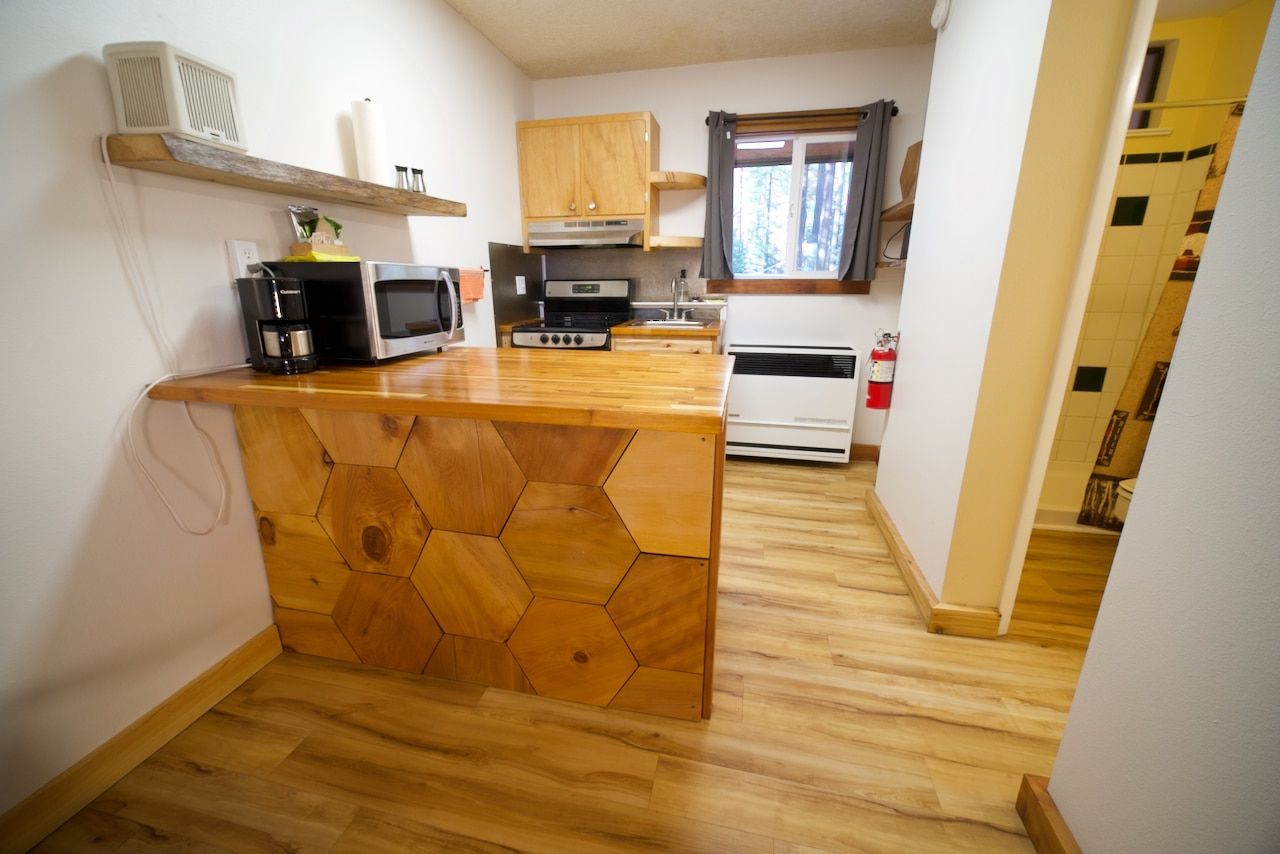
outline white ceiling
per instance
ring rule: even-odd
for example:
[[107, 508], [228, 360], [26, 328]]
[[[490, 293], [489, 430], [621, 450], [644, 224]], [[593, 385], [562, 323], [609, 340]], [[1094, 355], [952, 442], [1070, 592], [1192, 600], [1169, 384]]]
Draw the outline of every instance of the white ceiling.
[[928, 20], [935, 0], [650, 0], [646, 2], [599, 0], [445, 0], [533, 80], [754, 58], [796, 55], [928, 43], [935, 37]]

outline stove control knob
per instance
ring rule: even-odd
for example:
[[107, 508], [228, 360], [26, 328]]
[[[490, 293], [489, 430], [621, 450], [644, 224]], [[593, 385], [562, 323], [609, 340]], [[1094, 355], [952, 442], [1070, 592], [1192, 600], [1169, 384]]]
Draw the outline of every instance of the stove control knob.
[[540, 342], [544, 344], [550, 340], [548, 335], [544, 332], [540, 337]]
[[574, 336], [574, 343], [580, 346], [583, 342], [583, 338], [580, 334]]
[[556, 335], [553, 335], [551, 339], [553, 344], [559, 344], [560, 342], [560, 337], [557, 333]]

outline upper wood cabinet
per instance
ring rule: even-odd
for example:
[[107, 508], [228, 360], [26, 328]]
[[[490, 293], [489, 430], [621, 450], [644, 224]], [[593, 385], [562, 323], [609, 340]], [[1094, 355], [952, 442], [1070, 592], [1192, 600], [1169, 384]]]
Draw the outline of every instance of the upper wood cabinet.
[[668, 246], [701, 246], [701, 237], [663, 238], [657, 234], [659, 189], [696, 189], [705, 186], [705, 178], [695, 174], [657, 171], [660, 129], [649, 112], [641, 112], [517, 122], [517, 134], [523, 220], [527, 224], [531, 220], [643, 218], [643, 233], [634, 241], [646, 250]]
[[523, 213], [525, 218], [541, 218], [643, 216], [646, 208], [648, 173], [657, 161], [656, 126], [648, 112], [519, 122], [517, 127]]

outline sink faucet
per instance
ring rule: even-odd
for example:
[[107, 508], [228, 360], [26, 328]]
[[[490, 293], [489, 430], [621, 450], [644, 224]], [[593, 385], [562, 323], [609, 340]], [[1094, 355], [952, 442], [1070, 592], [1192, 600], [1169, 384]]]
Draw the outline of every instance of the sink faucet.
[[680, 320], [679, 299], [678, 280], [674, 276], [671, 283], [672, 299], [671, 319], [676, 320]]

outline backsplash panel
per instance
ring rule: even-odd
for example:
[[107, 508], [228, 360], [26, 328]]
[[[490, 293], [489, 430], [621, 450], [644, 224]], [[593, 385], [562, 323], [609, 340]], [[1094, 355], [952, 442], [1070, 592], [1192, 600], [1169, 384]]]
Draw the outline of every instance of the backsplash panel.
[[546, 274], [548, 279], [628, 278], [636, 280], [635, 301], [659, 301], [671, 299], [671, 281], [683, 269], [688, 270], [689, 296], [698, 296], [706, 293], [706, 281], [697, 277], [701, 262], [701, 249], [666, 249], [647, 253], [638, 248], [614, 248], [546, 249]]

